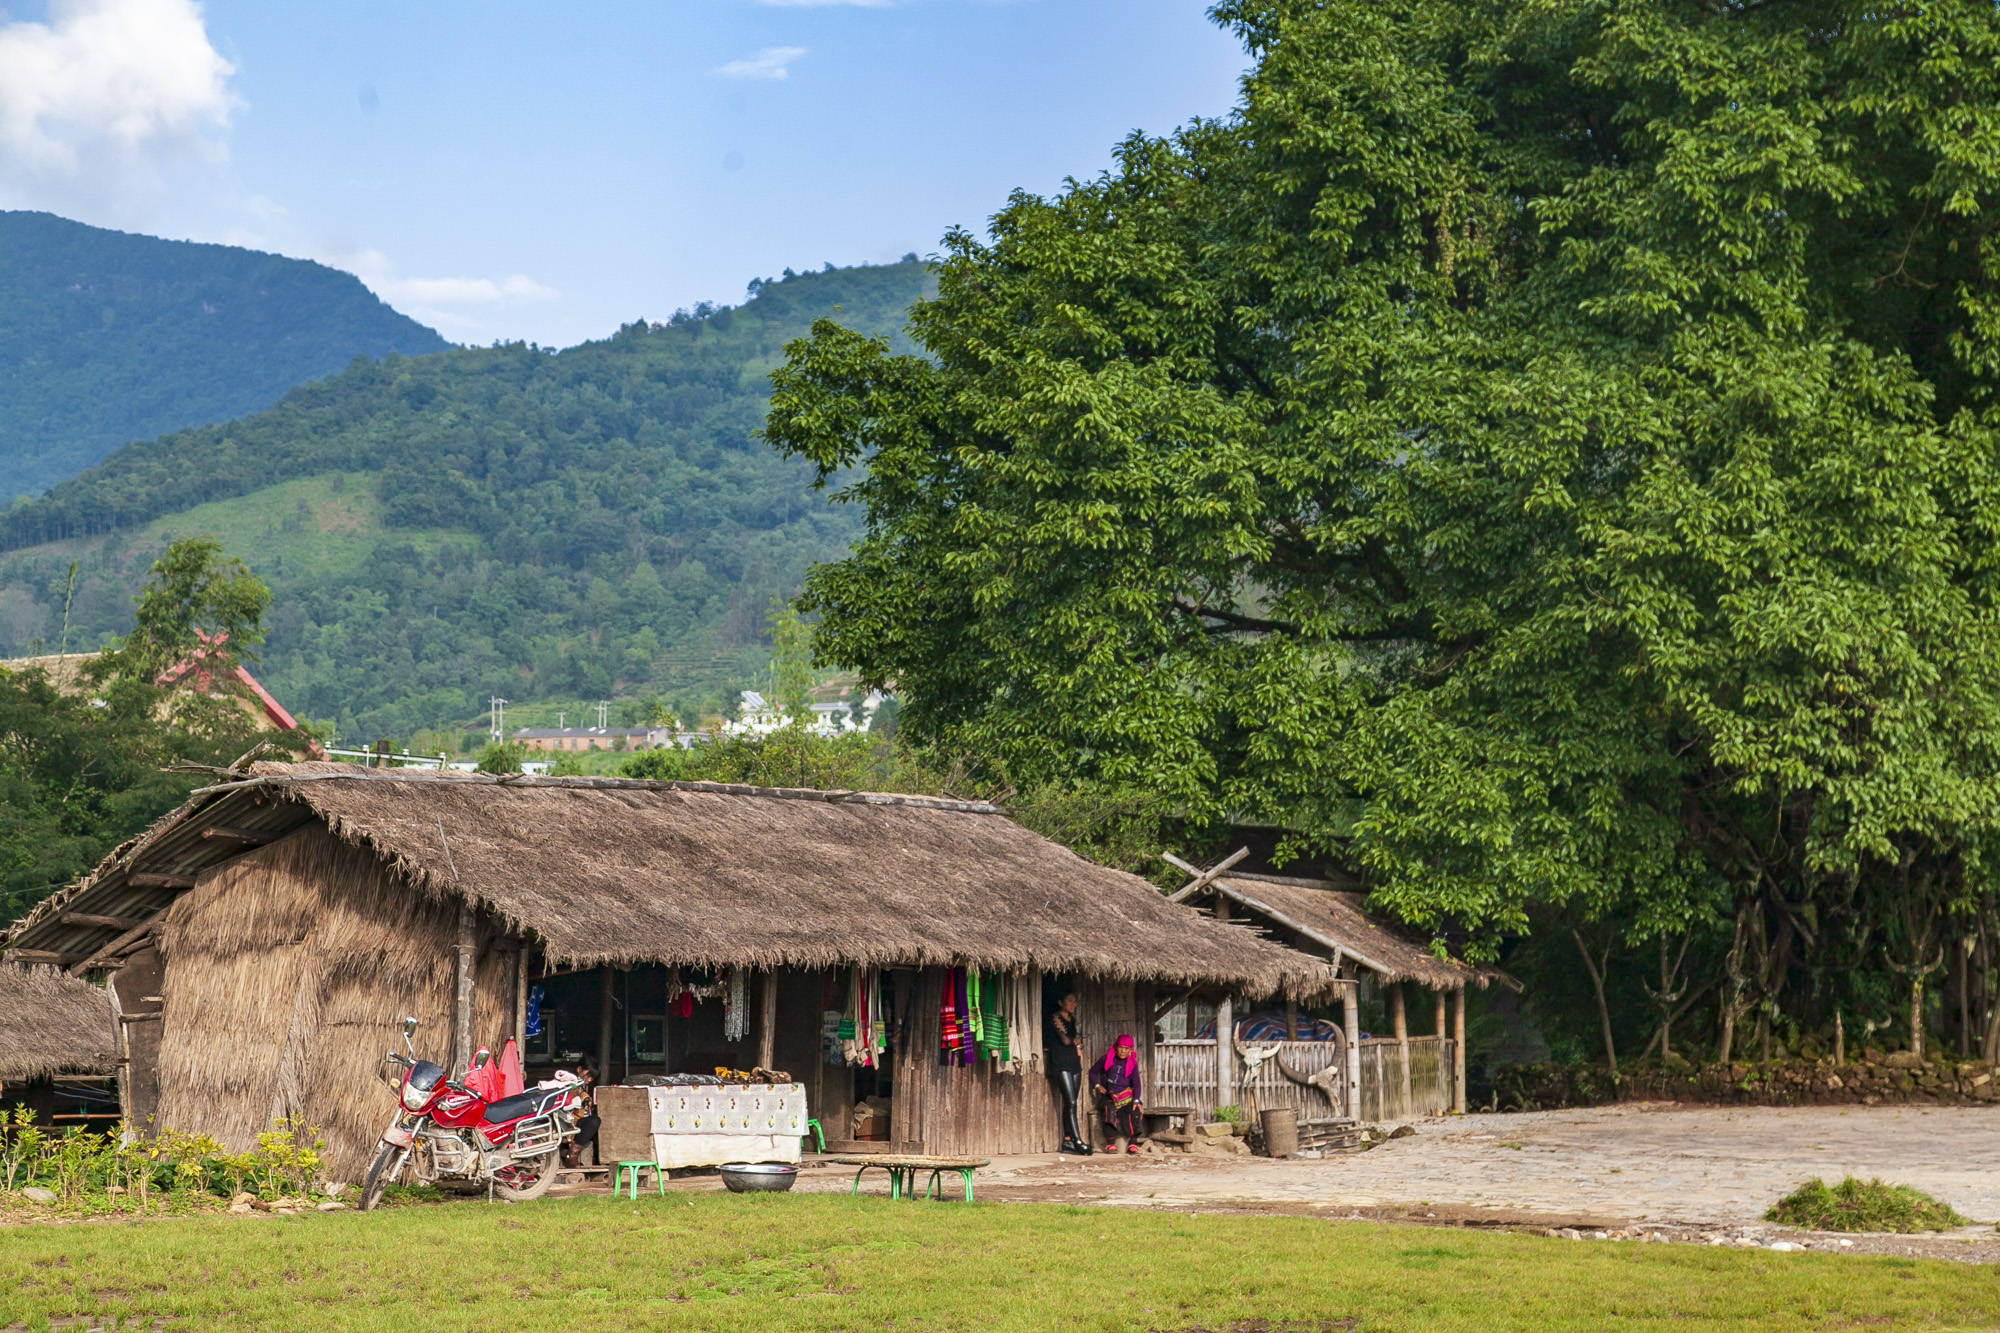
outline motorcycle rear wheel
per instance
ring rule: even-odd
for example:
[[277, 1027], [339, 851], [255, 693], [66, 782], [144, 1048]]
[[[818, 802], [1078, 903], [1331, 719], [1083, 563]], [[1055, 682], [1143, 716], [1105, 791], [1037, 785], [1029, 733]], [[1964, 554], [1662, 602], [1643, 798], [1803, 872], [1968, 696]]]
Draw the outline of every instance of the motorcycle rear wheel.
[[387, 1142], [381, 1144], [364, 1178], [359, 1206], [360, 1211], [371, 1211], [379, 1205], [386, 1187], [401, 1170], [407, 1151]]
[[556, 1177], [560, 1151], [557, 1147], [539, 1157], [518, 1162], [514, 1170], [514, 1180], [529, 1182], [524, 1184], [510, 1184], [496, 1177], [494, 1182], [495, 1192], [498, 1196], [509, 1201], [526, 1201], [538, 1199], [548, 1192]]

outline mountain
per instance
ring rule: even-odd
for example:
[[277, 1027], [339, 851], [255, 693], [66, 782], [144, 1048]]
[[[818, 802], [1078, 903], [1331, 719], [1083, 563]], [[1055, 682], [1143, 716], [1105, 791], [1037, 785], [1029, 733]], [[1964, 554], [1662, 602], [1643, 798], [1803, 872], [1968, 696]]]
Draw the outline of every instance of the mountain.
[[[294, 713], [335, 720], [348, 738], [401, 737], [483, 712], [492, 693], [516, 700], [714, 692], [750, 681], [769, 655], [761, 646], [770, 599], [794, 592], [807, 565], [846, 549], [859, 516], [809, 490], [810, 467], [778, 457], [758, 436], [781, 349], [825, 315], [910, 350], [902, 324], [930, 278], [915, 258], [901, 264], [822, 271], [754, 284], [743, 306], [680, 313], [666, 324], [630, 323], [608, 339], [556, 353], [515, 345], [357, 363], [253, 416], [123, 448], [97, 467], [0, 517], [0, 656], [89, 646], [130, 627], [130, 598], [150, 561], [174, 535], [213, 533], [270, 584], [275, 596], [260, 677]], [[79, 567], [65, 635], [63, 613], [71, 561]]]
[[227, 420], [270, 406], [294, 386], [338, 371], [358, 356], [419, 355], [449, 346], [438, 334], [388, 307], [353, 276], [314, 263], [230, 246], [171, 241], [96, 228], [44, 213], [0, 211], [0, 505], [74, 476], [122, 444], [203, 423]]

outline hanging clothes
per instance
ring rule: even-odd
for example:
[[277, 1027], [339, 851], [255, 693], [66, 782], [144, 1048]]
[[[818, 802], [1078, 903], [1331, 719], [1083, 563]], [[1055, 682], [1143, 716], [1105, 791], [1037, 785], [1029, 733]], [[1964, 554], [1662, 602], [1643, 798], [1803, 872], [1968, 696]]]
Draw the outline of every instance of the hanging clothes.
[[1040, 1006], [1041, 979], [1039, 969], [1031, 969], [1023, 973], [1010, 974], [1006, 979], [1005, 1017], [1007, 1048], [1002, 1067], [1005, 1072], [1018, 1074], [1042, 1072], [1041, 1024], [1036, 1021]]
[[977, 996], [973, 1004], [973, 1023], [978, 1059], [1005, 1062], [1009, 1057], [1005, 988], [1006, 978], [1000, 973], [974, 973], [972, 980]]
[[948, 968], [945, 972], [940, 1013], [940, 1032], [939, 1063], [945, 1065], [961, 1064], [969, 1042], [965, 972], [959, 968]]

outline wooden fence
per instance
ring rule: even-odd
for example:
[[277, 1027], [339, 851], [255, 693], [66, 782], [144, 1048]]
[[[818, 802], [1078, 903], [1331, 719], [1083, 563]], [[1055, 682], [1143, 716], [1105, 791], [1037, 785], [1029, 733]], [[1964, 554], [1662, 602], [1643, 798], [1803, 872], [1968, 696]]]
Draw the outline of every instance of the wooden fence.
[[[1360, 1044], [1359, 1109], [1344, 1109], [1345, 1072], [1334, 1081], [1334, 1097], [1290, 1079], [1278, 1066], [1279, 1057], [1302, 1078], [1345, 1062], [1343, 1042], [1245, 1043], [1252, 1050], [1261, 1051], [1273, 1043], [1279, 1047], [1278, 1055], [1264, 1060], [1253, 1070], [1237, 1055], [1235, 1103], [1249, 1113], [1286, 1105], [1297, 1106], [1302, 1121], [1352, 1118], [1366, 1123], [1407, 1119], [1450, 1109], [1454, 1043], [1445, 1037], [1411, 1037], [1406, 1046], [1393, 1039], [1364, 1039]], [[1168, 1040], [1155, 1043], [1149, 1104], [1157, 1106], [1191, 1106], [1204, 1113], [1217, 1106], [1215, 1045], [1212, 1040]]]

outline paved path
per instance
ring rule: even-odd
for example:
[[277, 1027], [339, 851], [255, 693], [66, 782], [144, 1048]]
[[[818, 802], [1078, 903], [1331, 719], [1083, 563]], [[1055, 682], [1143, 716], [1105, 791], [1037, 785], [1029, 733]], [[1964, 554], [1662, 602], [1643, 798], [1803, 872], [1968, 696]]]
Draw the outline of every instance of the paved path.
[[1924, 1189], [1991, 1227], [2000, 1216], [2000, 1108], [1701, 1108], [1640, 1104], [1578, 1111], [1472, 1115], [1416, 1123], [1417, 1134], [1367, 1151], [1315, 1161], [1170, 1156], [1129, 1159], [1002, 1157], [980, 1175], [980, 1197], [1060, 1200], [1134, 1206], [1283, 1206], [1289, 1209], [1613, 1227], [1663, 1225], [1760, 1230], [1764, 1209], [1807, 1178], [1875, 1177]]

